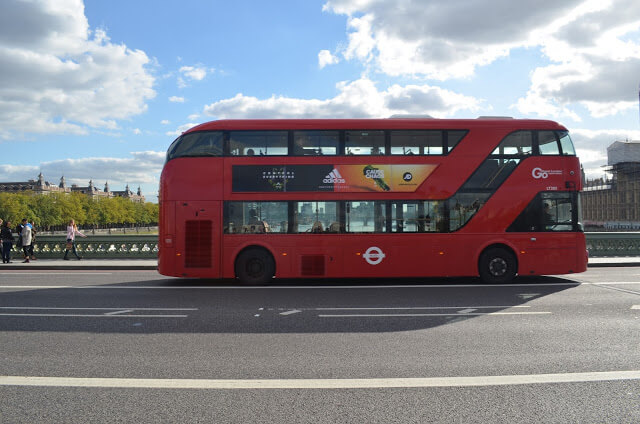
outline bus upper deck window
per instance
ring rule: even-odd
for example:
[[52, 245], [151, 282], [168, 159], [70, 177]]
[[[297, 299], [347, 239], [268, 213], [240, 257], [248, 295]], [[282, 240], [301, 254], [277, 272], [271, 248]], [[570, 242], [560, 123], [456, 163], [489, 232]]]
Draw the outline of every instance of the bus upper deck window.
[[527, 155], [531, 155], [533, 150], [533, 133], [530, 131], [517, 131], [508, 135], [492, 153], [494, 155], [515, 155], [520, 156]]
[[339, 147], [339, 131], [294, 131], [293, 136], [294, 141], [293, 150], [293, 155], [299, 156], [304, 155], [336, 155]]
[[167, 157], [168, 160], [179, 157], [200, 156], [222, 156], [223, 152], [223, 139], [222, 132], [203, 131], [185, 134], [180, 137], [170, 146]]
[[347, 155], [385, 155], [385, 138], [384, 131], [345, 131], [345, 149]]
[[443, 131], [437, 130], [410, 130], [408, 131], [401, 130], [397, 131], [391, 131], [390, 137], [391, 143], [391, 155], [442, 155], [443, 151]]
[[287, 131], [231, 131], [229, 135], [230, 149], [231, 156], [261, 156], [284, 155], [288, 155], [288, 138]]

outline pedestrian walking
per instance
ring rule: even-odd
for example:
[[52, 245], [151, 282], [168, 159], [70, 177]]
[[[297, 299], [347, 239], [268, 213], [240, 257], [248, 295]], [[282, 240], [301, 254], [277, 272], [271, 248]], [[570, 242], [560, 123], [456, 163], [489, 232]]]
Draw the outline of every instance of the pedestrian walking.
[[21, 248], [23, 247], [22, 235], [22, 231], [24, 227], [27, 223], [27, 219], [25, 218], [23, 219], [22, 219], [21, 223], [16, 226], [15, 232], [17, 233], [18, 237], [16, 245], [16, 247]]
[[82, 237], [87, 237], [78, 230], [74, 220], [71, 218], [67, 227], [67, 233], [65, 253], [63, 259], [65, 260], [69, 260], [68, 255], [70, 249], [79, 261], [83, 258], [77, 254], [75, 242], [75, 236], [79, 235]]
[[3, 263], [11, 263], [11, 250], [13, 246], [14, 237], [11, 228], [11, 221], [5, 221], [0, 229], [0, 237], [1, 243], [3, 247], [2, 254]]
[[23, 225], [21, 234], [23, 254], [25, 259], [24, 259], [23, 263], [29, 263], [30, 261], [29, 251], [32, 241], [32, 233], [30, 224], [28, 222]]
[[36, 260], [36, 258], [34, 254], [34, 247], [36, 236], [37, 231], [36, 229], [34, 220], [30, 220], [32, 221], [28, 224], [31, 228], [31, 242], [29, 246], [28, 253], [30, 259], [32, 260]]

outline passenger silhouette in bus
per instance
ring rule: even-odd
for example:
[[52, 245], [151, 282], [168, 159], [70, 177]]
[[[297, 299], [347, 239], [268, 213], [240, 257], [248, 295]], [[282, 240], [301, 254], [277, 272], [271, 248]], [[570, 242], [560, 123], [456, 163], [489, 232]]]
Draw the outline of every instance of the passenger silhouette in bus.
[[550, 207], [549, 203], [545, 202], [544, 204], [543, 211], [543, 225], [545, 229], [550, 229], [551, 226], [554, 225], [554, 220], [552, 215], [550, 211]]
[[250, 148], [250, 149], [247, 150], [246, 154], [249, 156], [253, 156], [255, 155], [255, 151], [254, 150]]

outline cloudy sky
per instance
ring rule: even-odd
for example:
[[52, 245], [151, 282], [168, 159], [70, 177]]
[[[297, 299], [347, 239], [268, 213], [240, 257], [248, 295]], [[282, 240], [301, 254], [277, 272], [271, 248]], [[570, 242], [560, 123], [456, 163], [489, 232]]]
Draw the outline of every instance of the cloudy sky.
[[43, 173], [46, 180], [57, 184], [63, 174], [68, 182], [86, 186], [91, 178], [99, 188], [107, 181], [112, 190], [142, 187], [143, 194], [155, 202], [159, 176], [167, 147], [179, 133], [200, 122], [226, 118], [387, 117], [395, 113], [428, 114], [440, 118], [472, 118], [485, 115], [554, 119], [569, 128], [588, 176], [600, 178], [606, 159], [606, 147], [616, 140], [640, 140], [638, 92], [640, 81], [640, 2], [636, 0], [297, 0], [282, 1], [212, 0], [1, 0], [0, 5], [0, 181], [25, 181]]

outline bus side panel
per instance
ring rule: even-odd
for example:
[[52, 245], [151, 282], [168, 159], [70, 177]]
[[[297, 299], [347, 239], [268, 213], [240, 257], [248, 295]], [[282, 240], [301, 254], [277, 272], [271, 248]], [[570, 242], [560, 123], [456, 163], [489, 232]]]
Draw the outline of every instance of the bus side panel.
[[174, 159], [166, 163], [163, 170], [161, 178], [161, 195], [163, 200], [188, 201], [221, 199], [223, 188], [222, 174], [223, 162], [223, 158], [213, 158], [193, 157], [191, 158], [182, 158]]
[[176, 224], [175, 247], [175, 275], [183, 277], [212, 278], [221, 278], [221, 253], [220, 249], [221, 243], [221, 201], [185, 201], [176, 203], [175, 220]]
[[175, 271], [175, 223], [175, 202], [162, 200], [159, 206], [159, 232], [158, 272], [163, 275], [172, 276], [179, 276]]
[[344, 277], [422, 277], [475, 275], [477, 267], [469, 262], [471, 243], [464, 243], [462, 238], [449, 235], [431, 234], [403, 234], [385, 235], [361, 236], [350, 241], [344, 243]]

